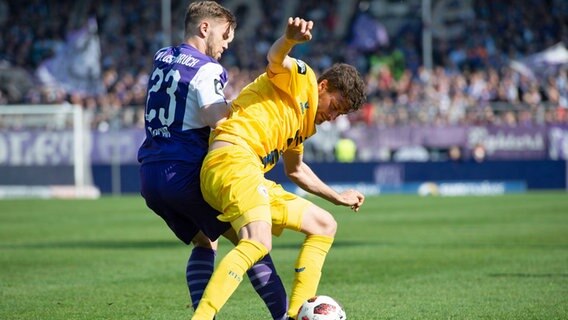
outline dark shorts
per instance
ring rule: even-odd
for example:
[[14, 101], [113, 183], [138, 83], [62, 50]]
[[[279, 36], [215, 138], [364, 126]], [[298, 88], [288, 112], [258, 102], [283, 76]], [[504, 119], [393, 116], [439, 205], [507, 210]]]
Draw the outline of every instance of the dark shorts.
[[215, 240], [231, 227], [229, 223], [222, 222], [216, 218], [220, 213], [207, 204], [202, 196], [199, 179], [200, 171], [200, 165], [183, 162], [163, 161], [143, 164], [140, 168], [141, 194], [147, 205], [151, 209], [163, 219], [178, 238], [188, 245], [199, 230], [200, 230], [212, 240]]

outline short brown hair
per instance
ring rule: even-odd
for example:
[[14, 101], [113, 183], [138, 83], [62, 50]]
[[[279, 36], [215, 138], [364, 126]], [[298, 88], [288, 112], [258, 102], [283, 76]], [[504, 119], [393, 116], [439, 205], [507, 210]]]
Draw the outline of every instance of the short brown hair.
[[366, 100], [366, 86], [360, 74], [356, 69], [356, 68], [348, 64], [342, 63], [336, 63], [322, 74], [318, 79], [318, 83], [324, 80], [327, 80], [328, 90], [330, 92], [339, 92], [346, 100], [350, 107], [349, 111], [354, 111], [359, 109]]
[[191, 34], [190, 30], [204, 18], [208, 18], [223, 19], [227, 21], [232, 29], [235, 29], [237, 25], [236, 19], [234, 15], [230, 10], [226, 8], [214, 1], [197, 1], [189, 4], [186, 11], [185, 20], [185, 34], [186, 38], [189, 34]]

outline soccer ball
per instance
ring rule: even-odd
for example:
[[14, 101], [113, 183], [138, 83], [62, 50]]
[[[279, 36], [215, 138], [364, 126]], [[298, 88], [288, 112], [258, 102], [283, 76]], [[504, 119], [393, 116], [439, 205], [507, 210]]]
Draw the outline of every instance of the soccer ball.
[[298, 320], [346, 320], [347, 318], [345, 312], [342, 307], [337, 301], [332, 298], [328, 296], [323, 295], [319, 295], [309, 299], [303, 303], [299, 310], [298, 316], [295, 318]]

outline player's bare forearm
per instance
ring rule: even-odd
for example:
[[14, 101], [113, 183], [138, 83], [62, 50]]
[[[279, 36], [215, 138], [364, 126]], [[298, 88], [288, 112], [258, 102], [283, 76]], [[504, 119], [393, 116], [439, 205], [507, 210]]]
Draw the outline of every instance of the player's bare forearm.
[[285, 33], [278, 39], [274, 42], [269, 51], [267, 57], [269, 63], [268, 67], [271, 72], [278, 73], [284, 70], [288, 70], [291, 68], [292, 64], [288, 55], [291, 50], [296, 44], [311, 40], [312, 36], [311, 31], [313, 27], [313, 21], [309, 21], [299, 18], [290, 18], [288, 20], [288, 24]]
[[340, 193], [337, 192], [321, 180], [311, 169], [306, 163], [300, 162], [295, 164], [290, 159], [287, 164], [287, 174], [290, 180], [291, 180], [302, 189], [310, 193], [320, 197], [336, 205], [350, 206], [354, 211], [358, 211], [364, 201], [364, 196], [359, 192], [352, 189], [344, 191]]
[[200, 110], [200, 115], [203, 121], [210, 127], [214, 129], [220, 123], [226, 119], [230, 112], [231, 108], [231, 102], [220, 102], [222, 103], [217, 103], [204, 106]]
[[328, 201], [337, 205], [342, 204], [339, 200], [340, 197], [339, 194], [321, 180], [305, 163], [297, 171], [291, 172], [287, 176], [297, 185], [304, 190], [310, 193], [320, 197]]
[[303, 162], [303, 155], [298, 152], [289, 150], [283, 154], [283, 159], [285, 171], [288, 178], [302, 189], [329, 201], [335, 203], [334, 199], [338, 197], [338, 194], [332, 189], [320, 180], [307, 164]]
[[268, 68], [271, 72], [275, 73], [279, 73], [283, 71], [291, 69], [291, 63], [290, 58], [288, 55], [291, 49], [295, 44], [283, 36], [278, 39], [274, 43], [269, 50], [267, 58], [269, 63]]

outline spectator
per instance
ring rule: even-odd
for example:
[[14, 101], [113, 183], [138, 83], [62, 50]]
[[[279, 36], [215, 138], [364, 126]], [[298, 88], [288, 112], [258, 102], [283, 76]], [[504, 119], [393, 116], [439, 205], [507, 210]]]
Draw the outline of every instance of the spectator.
[[[246, 37], [236, 39], [222, 61], [228, 68], [232, 80], [226, 89], [226, 96], [233, 99], [243, 86], [263, 71], [262, 60], [256, 58], [265, 54], [267, 43], [272, 43], [281, 17], [285, 12], [308, 16], [322, 28], [310, 44], [298, 48], [294, 55], [314, 62], [313, 67], [319, 72], [335, 62], [345, 61], [358, 66], [366, 78], [369, 100], [360, 115], [348, 117], [352, 125], [380, 127], [431, 125], [500, 125], [506, 123], [522, 126], [567, 123], [566, 111], [568, 107], [568, 70], [566, 66], [541, 81], [536, 81], [514, 71], [507, 64], [509, 60], [537, 52], [559, 42], [568, 43], [568, 12], [565, 1], [543, 1], [529, 0], [521, 2], [477, 0], [471, 2], [475, 14], [471, 21], [462, 24], [464, 32], [455, 39], [434, 39], [434, 71], [422, 67], [420, 24], [399, 20], [400, 30], [389, 28], [380, 18], [374, 19], [371, 7], [365, 13], [373, 23], [384, 26], [382, 41], [375, 41], [375, 45], [363, 48], [348, 45], [349, 39], [342, 36], [341, 27], [360, 13], [354, 3], [353, 11], [338, 11], [340, 1], [331, 1], [324, 4], [315, 0], [306, 0], [298, 3], [269, 0], [256, 9], [263, 14], [247, 19], [254, 26], [261, 26], [253, 41]], [[27, 75], [29, 81], [27, 85], [15, 84], [15, 77], [10, 77], [0, 84], [0, 102], [11, 104], [76, 103], [96, 113], [93, 128], [107, 130], [110, 119], [122, 113], [122, 126], [140, 126], [150, 63], [148, 56], [164, 45], [166, 36], [161, 29], [160, 2], [146, 0], [135, 2], [103, 0], [92, 1], [88, 4], [72, 1], [2, 0], [0, 4], [0, 59], [4, 61], [1, 68], [19, 69]], [[95, 96], [79, 96], [50, 87], [39, 86], [30, 80], [37, 66], [61, 47], [68, 31], [75, 29], [90, 16], [97, 18], [101, 49], [102, 80], [106, 93]], [[172, 0], [172, 25], [183, 25], [183, 11], [186, 1]], [[173, 33], [171, 42], [179, 42], [183, 34]], [[349, 7], [341, 2], [342, 8]]]
[[486, 156], [486, 152], [485, 148], [482, 143], [477, 143], [472, 150], [472, 157], [475, 162], [480, 163], [485, 161]]
[[355, 161], [357, 152], [357, 147], [354, 141], [347, 137], [341, 137], [337, 142], [335, 146], [335, 160], [339, 162], [348, 163]]

